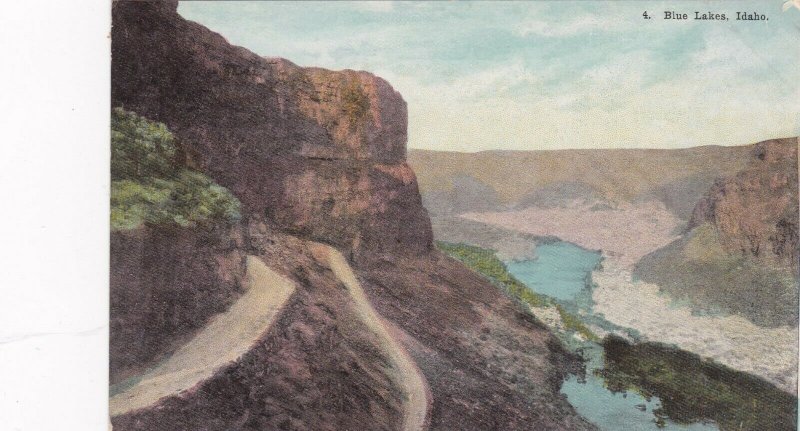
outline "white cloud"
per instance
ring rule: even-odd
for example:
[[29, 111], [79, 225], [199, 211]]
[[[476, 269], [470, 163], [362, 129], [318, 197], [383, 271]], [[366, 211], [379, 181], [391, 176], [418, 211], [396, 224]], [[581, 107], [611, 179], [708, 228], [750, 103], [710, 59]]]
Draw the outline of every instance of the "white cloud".
[[357, 9], [364, 10], [372, 12], [380, 12], [385, 13], [394, 10], [394, 1], [374, 1], [370, 0], [368, 1], [357, 1], [348, 3], [352, 6]]
[[[773, 83], [743, 78], [733, 87], [717, 85], [714, 74], [698, 74], [691, 68], [662, 81], [646, 85], [643, 77], [661, 64], [648, 53], [633, 51], [616, 56], [588, 71], [576, 82], [564, 87], [565, 91], [553, 95], [539, 85], [540, 77], [524, 68], [519, 63], [475, 73], [438, 85], [423, 85], [410, 77], [386, 76], [409, 102], [409, 145], [416, 148], [471, 151], [493, 148], [514, 149], [546, 149], [607, 147], [672, 148], [702, 145], [730, 145], [751, 143], [775, 137], [797, 135], [800, 131], [800, 91], [796, 87], [788, 94], [783, 93]], [[530, 93], [524, 97], [491, 97], [491, 89], [516, 88], [526, 86]]]
[[583, 16], [564, 23], [538, 20], [530, 20], [523, 23], [518, 30], [518, 34], [525, 36], [532, 34], [548, 37], [558, 37], [569, 36], [601, 28], [603, 23], [599, 18], [592, 16]]
[[[535, 35], [546, 37], [564, 37], [599, 31], [606, 32], [613, 32], [622, 31], [630, 28], [630, 17], [620, 16], [615, 16], [618, 14], [607, 14], [602, 16], [586, 13], [568, 17], [562, 20], [553, 19], [551, 15], [545, 21], [537, 17], [544, 15], [541, 13], [533, 13], [529, 18], [524, 20], [517, 26], [516, 33], [521, 36]], [[534, 11], [541, 12], [541, 9], [534, 9]]]

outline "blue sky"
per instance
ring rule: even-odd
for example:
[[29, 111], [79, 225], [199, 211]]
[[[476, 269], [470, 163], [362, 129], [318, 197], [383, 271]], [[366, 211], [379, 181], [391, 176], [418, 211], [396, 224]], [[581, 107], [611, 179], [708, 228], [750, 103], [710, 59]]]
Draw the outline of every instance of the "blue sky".
[[[740, 145], [771, 138], [800, 135], [800, 9], [781, 10], [782, 0], [755, 1], [591, 2], [286, 2], [181, 2], [178, 13], [200, 23], [260, 55], [284, 57], [300, 65], [340, 69], [367, 70], [387, 79], [406, 99], [409, 109], [409, 147], [441, 150], [534, 149], [637, 147], [674, 148], [701, 145]], [[663, 21], [664, 11], [726, 13], [729, 22]], [[737, 11], [758, 11], [770, 19], [757, 22], [735, 21]], [[655, 17], [649, 21], [641, 16], [645, 10]]]

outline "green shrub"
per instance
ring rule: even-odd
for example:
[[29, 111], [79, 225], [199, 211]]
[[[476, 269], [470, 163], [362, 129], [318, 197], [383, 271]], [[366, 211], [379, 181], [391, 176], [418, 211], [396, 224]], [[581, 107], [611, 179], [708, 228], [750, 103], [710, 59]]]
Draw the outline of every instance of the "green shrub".
[[240, 217], [240, 203], [228, 190], [220, 186], [204, 175], [181, 166], [174, 160], [177, 152], [174, 137], [163, 124], [152, 122], [129, 112], [117, 108], [112, 111], [111, 156], [111, 230], [134, 229], [145, 224], [187, 227], [237, 221]]
[[111, 170], [112, 180], [119, 180], [128, 179], [139, 180], [150, 177], [165, 178], [174, 175], [176, 168], [174, 161], [176, 152], [175, 139], [164, 124], [150, 121], [131, 112], [127, 112], [120, 108], [116, 108], [112, 110], [111, 127]]
[[565, 308], [559, 304], [555, 305], [561, 319], [563, 327], [567, 330], [576, 332], [582, 335], [587, 340], [595, 342], [599, 342], [600, 338], [591, 331], [578, 317], [564, 309]]
[[666, 416], [675, 422], [687, 424], [706, 419], [713, 419], [722, 430], [795, 430], [797, 425], [797, 397], [784, 392], [761, 378], [738, 371], [671, 346], [651, 342], [632, 344], [621, 338], [611, 335], [603, 340], [605, 368], [595, 372], [604, 378], [609, 389], [616, 392], [635, 391], [647, 397], [658, 396], [662, 403], [661, 409], [654, 412], [657, 416]]
[[354, 127], [357, 122], [365, 116], [370, 107], [369, 99], [357, 82], [352, 82], [343, 90], [343, 108], [348, 118], [351, 127]]
[[494, 284], [502, 288], [508, 295], [517, 300], [533, 307], [545, 307], [551, 305], [550, 301], [545, 297], [534, 292], [508, 272], [505, 264], [496, 257], [495, 251], [464, 244], [456, 244], [438, 241], [436, 246], [447, 254], [463, 263], [469, 268], [487, 278]]

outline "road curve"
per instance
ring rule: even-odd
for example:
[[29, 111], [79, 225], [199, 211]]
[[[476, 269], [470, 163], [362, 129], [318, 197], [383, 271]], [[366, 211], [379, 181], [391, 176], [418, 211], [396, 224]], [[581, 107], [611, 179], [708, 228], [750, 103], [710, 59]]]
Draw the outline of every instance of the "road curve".
[[424, 430], [427, 425], [429, 400], [427, 382], [414, 361], [403, 346], [391, 336], [386, 323], [372, 305], [349, 264], [342, 254], [334, 248], [323, 244], [311, 243], [310, 248], [315, 258], [330, 268], [334, 274], [347, 288], [362, 322], [379, 338], [382, 348], [392, 364], [391, 377], [402, 389], [406, 397], [404, 409], [403, 431], [417, 431]]
[[225, 312], [217, 315], [191, 340], [180, 348], [167, 360], [145, 373], [133, 386], [110, 398], [109, 409], [112, 417], [153, 405], [162, 398], [179, 394], [194, 387], [246, 353], [273, 324], [295, 289], [294, 283], [269, 268], [257, 257], [247, 256], [248, 290]]

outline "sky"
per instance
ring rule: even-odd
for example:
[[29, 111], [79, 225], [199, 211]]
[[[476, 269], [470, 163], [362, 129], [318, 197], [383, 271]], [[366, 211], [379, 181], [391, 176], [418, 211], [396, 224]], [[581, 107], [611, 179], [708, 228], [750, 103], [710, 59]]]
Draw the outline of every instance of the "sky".
[[[284, 57], [300, 65], [369, 71], [388, 80], [409, 104], [409, 147], [452, 151], [561, 149], [566, 148], [674, 148], [704, 145], [741, 145], [773, 138], [800, 135], [800, 9], [781, 10], [782, 0], [754, 1], [694, 1], [652, 2], [629, 1], [525, 2], [245, 2], [180, 2], [178, 13], [223, 35], [228, 41], [262, 55]], [[729, 21], [663, 20], [664, 11], [687, 12], [692, 19], [695, 11], [727, 14]], [[759, 12], [769, 19], [761, 21], [736, 21], [736, 11]]]

